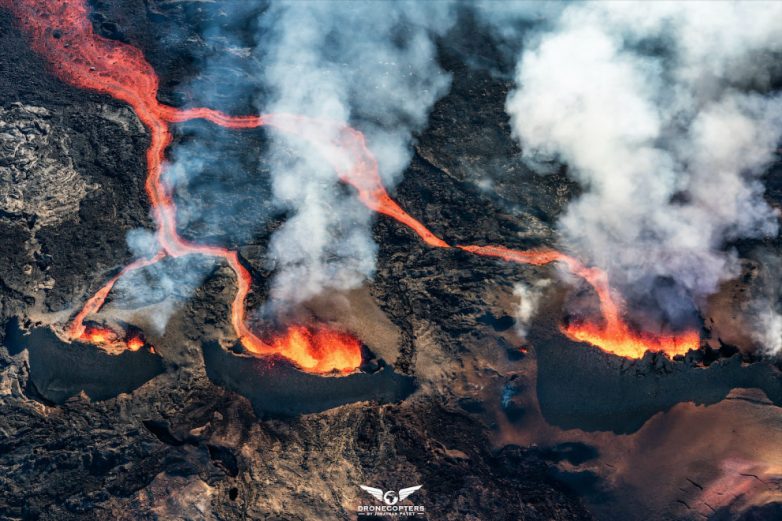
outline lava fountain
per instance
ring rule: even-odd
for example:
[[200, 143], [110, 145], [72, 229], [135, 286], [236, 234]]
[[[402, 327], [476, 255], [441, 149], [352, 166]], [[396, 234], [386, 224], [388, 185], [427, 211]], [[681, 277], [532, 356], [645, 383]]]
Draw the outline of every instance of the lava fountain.
[[[368, 148], [362, 133], [342, 123], [292, 114], [232, 116], [207, 108], [179, 109], [162, 104], [157, 99], [159, 78], [139, 49], [124, 43], [106, 39], [94, 33], [84, 0], [65, 0], [57, 3], [46, 0], [0, 0], [0, 6], [12, 11], [30, 37], [33, 49], [47, 60], [53, 73], [61, 80], [78, 87], [102, 93], [129, 104], [150, 133], [150, 143], [146, 156], [148, 174], [145, 185], [155, 222], [159, 252], [151, 258], [137, 260], [122, 270], [89, 299], [65, 329], [68, 338], [94, 342], [83, 322], [88, 316], [99, 312], [117, 279], [124, 274], [147, 266], [167, 256], [175, 257], [197, 254], [218, 257], [224, 260], [236, 274], [237, 291], [231, 306], [231, 324], [244, 347], [254, 355], [282, 355], [306, 371], [321, 373], [333, 371], [352, 372], [361, 362], [360, 343], [350, 335], [320, 327], [289, 326], [286, 331], [265, 339], [253, 333], [246, 324], [245, 305], [252, 281], [251, 275], [235, 251], [193, 243], [179, 236], [176, 229], [176, 210], [170, 188], [162, 179], [164, 153], [172, 140], [169, 124], [200, 118], [221, 126], [238, 130], [268, 126], [302, 139], [324, 156], [343, 182], [353, 187], [362, 203], [372, 210], [392, 218], [410, 228], [428, 245], [439, 248], [453, 248], [407, 213], [390, 197], [381, 181], [376, 160]], [[542, 265], [559, 261], [593, 287], [599, 299], [603, 319], [601, 324], [586, 323], [569, 325], [561, 330], [571, 339], [589, 343], [621, 356], [639, 357], [647, 350], [679, 354], [698, 347], [699, 335], [694, 330], [671, 336], [656, 336], [633, 331], [622, 319], [618, 300], [610, 290], [605, 272], [585, 266], [573, 258], [552, 249], [523, 251], [497, 246], [460, 245], [456, 248], [475, 254], [523, 264]]]

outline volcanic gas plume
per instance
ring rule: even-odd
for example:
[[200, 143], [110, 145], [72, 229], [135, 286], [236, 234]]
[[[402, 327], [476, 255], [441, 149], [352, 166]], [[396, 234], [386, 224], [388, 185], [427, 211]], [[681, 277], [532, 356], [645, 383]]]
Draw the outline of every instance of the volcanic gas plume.
[[[611, 283], [627, 299], [629, 316], [653, 330], [660, 323], [679, 325], [697, 322], [697, 313], [707, 315], [706, 298], [718, 292], [719, 286], [740, 276], [740, 258], [747, 255], [735, 246], [740, 241], [774, 240], [779, 230], [779, 211], [766, 196], [765, 176], [779, 158], [782, 99], [778, 77], [782, 41], [779, 37], [780, 2], [647, 2], [643, 8], [632, 2], [561, 2], [559, 12], [534, 32], [511, 32], [523, 46], [515, 48], [515, 85], [505, 107], [527, 164], [544, 174], [553, 165], [566, 164], [569, 177], [580, 184], [584, 192], [569, 202], [558, 222], [560, 244], [610, 273]], [[746, 313], [749, 332], [768, 354], [782, 349], [777, 299], [755, 296], [754, 313]], [[483, 11], [495, 23], [505, 23], [512, 14], [491, 8]]]
[[[236, 274], [237, 290], [231, 306], [231, 322], [237, 336], [248, 351], [256, 355], [279, 355], [289, 359], [305, 371], [324, 373], [332, 371], [350, 372], [361, 364], [360, 343], [349, 335], [319, 326], [290, 325], [285, 332], [262, 337], [250, 330], [245, 321], [245, 304], [253, 279], [237, 252], [187, 241], [177, 233], [177, 213], [171, 189], [162, 178], [165, 151], [172, 141], [170, 124], [199, 118], [220, 126], [236, 130], [269, 127], [304, 141], [325, 158], [343, 182], [353, 187], [362, 203], [372, 210], [392, 218], [410, 228], [429, 246], [446, 249], [454, 248], [402, 209], [387, 193], [380, 176], [377, 161], [367, 147], [362, 133], [340, 122], [284, 113], [242, 116], [232, 116], [207, 108], [178, 109], [157, 102], [158, 76], [137, 48], [96, 35], [88, 18], [86, 2], [75, 0], [53, 3], [46, 0], [0, 0], [0, 5], [14, 12], [31, 39], [33, 48], [48, 61], [53, 72], [62, 80], [78, 87], [103, 93], [129, 104], [150, 132], [150, 143], [146, 156], [148, 174], [145, 187], [151, 203], [159, 249], [153, 256], [135, 261], [109, 280], [79, 311], [64, 331], [67, 338], [103, 345], [123, 336], [90, 328], [84, 321], [99, 312], [119, 277], [157, 262], [166, 257], [200, 255], [221, 258]], [[609, 287], [605, 272], [585, 266], [572, 257], [551, 249], [521, 251], [490, 245], [461, 245], [456, 247], [464, 251], [516, 263], [538, 265], [561, 263], [591, 286], [598, 298], [603, 317], [599, 323], [574, 323], [563, 328], [564, 333], [575, 340], [587, 342], [620, 356], [639, 357], [647, 350], [679, 354], [698, 347], [699, 335], [694, 331], [659, 337], [635, 332], [622, 318], [621, 302]], [[128, 349], [141, 348], [135, 337], [124, 342]]]

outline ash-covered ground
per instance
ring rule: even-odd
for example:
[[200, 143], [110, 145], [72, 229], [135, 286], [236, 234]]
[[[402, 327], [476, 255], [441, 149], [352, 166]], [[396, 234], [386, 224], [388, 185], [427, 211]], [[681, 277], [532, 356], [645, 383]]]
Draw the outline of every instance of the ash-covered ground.
[[[566, 339], [558, 330], [570, 299], [587, 290], [561, 281], [553, 267], [526, 267], [425, 246], [411, 231], [384, 217], [376, 217], [371, 234], [379, 246], [376, 276], [362, 288], [311, 298], [297, 310], [302, 316], [340, 324], [362, 340], [368, 373], [381, 375], [378, 365], [393, 365], [393, 375], [340, 388], [271, 373], [271, 383], [249, 362], [240, 368], [241, 384], [213, 375], [223, 367], [212, 343], [226, 335], [235, 282], [228, 267], [207, 261], [191, 267], [205, 278], [138, 303], [118, 293], [109, 299], [105, 313], [144, 330], [156, 356], [109, 356], [94, 348], [53, 345], [41, 336], [18, 339], [18, 325], [26, 330], [68, 315], [133, 257], [125, 240], [130, 229], [154, 229], [144, 188], [147, 132], [129, 108], [111, 98], [71, 87], [54, 78], [17, 28], [11, 15], [0, 9], [0, 143], [2, 147], [0, 214], [0, 312], [5, 340], [0, 355], [0, 519], [61, 520], [101, 519], [274, 520], [355, 519], [357, 506], [372, 503], [359, 484], [390, 490], [422, 484], [413, 498], [431, 520], [779, 519], [782, 502], [782, 388], [778, 364], [739, 351], [715, 333], [745, 292], [758, 291], [749, 260], [746, 276], [729, 289], [712, 317], [702, 317], [703, 335], [712, 345], [675, 360], [653, 354], [633, 362]], [[427, 128], [416, 137], [413, 159], [392, 194], [404, 208], [450, 244], [500, 244], [518, 249], [554, 244], [556, 219], [579, 189], [563, 172], [536, 177], [525, 170], [503, 106], [511, 85], [501, 57], [490, 40], [475, 36], [475, 21], [467, 18], [438, 42], [438, 61], [452, 76], [451, 91], [434, 106]], [[267, 299], [273, 270], [267, 261], [270, 236], [287, 218], [270, 204], [265, 130], [234, 132], [192, 122], [174, 127], [174, 146], [208, 133], [214, 159], [200, 179], [175, 195], [181, 208], [196, 200], [243, 210], [219, 214], [219, 221], [180, 220], [180, 233], [192, 240], [235, 247], [254, 276], [249, 309], [259, 309]], [[198, 28], [210, 11], [193, 2], [91, 1], [95, 31], [139, 47], [161, 77], [160, 100], [179, 106], [199, 97], [186, 87], [207, 47]], [[514, 328], [514, 284], [550, 279], [538, 317], [523, 341]], [[227, 97], [222, 110], [253, 112], [250, 101]], [[155, 330], [154, 316], [162, 307], [172, 313], [164, 330]], [[273, 391], [286, 406], [272, 410], [265, 398]], [[207, 75], [199, 80], [218, 85], [228, 77]], [[765, 181], [775, 187], [777, 167]]]

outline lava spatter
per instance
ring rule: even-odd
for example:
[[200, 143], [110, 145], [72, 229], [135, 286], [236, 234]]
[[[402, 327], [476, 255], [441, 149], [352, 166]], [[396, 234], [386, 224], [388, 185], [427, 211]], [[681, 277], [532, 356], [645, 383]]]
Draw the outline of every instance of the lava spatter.
[[[263, 340], [249, 329], [245, 320], [245, 305], [252, 281], [250, 273], [242, 264], [236, 252], [213, 246], [200, 245], [183, 239], [176, 231], [176, 210], [170, 189], [161, 178], [164, 154], [172, 139], [169, 124], [200, 118], [227, 128], [244, 129], [268, 126], [303, 139], [328, 161], [341, 180], [355, 189], [358, 197], [368, 208], [394, 219], [410, 228], [428, 245], [444, 249], [451, 246], [402, 209], [388, 194], [380, 177], [376, 160], [367, 147], [363, 133], [342, 123], [315, 119], [293, 114], [274, 114], [247, 116], [230, 116], [208, 108], [177, 109], [160, 103], [157, 99], [159, 79], [138, 48], [96, 35], [88, 18], [86, 3], [82, 0], [0, 0], [0, 6], [13, 11], [31, 39], [33, 49], [47, 59], [54, 74], [67, 83], [106, 94], [129, 104], [150, 132], [150, 145], [146, 154], [148, 176], [145, 185], [152, 209], [160, 251], [155, 257], [134, 262], [103, 286], [85, 305], [66, 328], [66, 334], [73, 339], [88, 340], [84, 319], [100, 310], [117, 279], [124, 273], [147, 266], [165, 257], [199, 254], [222, 258], [237, 275], [237, 290], [231, 309], [231, 322], [237, 336], [248, 351], [258, 355], [278, 354], [291, 360], [304, 370], [321, 373], [332, 371], [350, 372], [361, 363], [360, 346], [357, 340], [346, 334], [319, 327], [313, 329], [292, 325], [282, 333]], [[648, 349], [677, 355], [698, 347], [699, 335], [693, 331], [671, 336], [656, 336], [634, 332], [621, 318], [620, 308], [608, 285], [606, 274], [554, 250], [514, 250], [498, 246], [461, 245], [457, 248], [479, 255], [499, 258], [509, 262], [539, 265], [560, 262], [589, 283], [598, 295], [603, 316], [602, 324], [571, 324], [562, 331], [574, 340], [587, 342], [620, 356], [639, 357]], [[130, 349], [136, 346], [131, 340], [125, 345]]]
[[127, 351], [135, 352], [140, 350], [146, 346], [150, 352], [154, 352], [153, 346], [148, 344], [142, 335], [134, 333], [128, 335], [124, 338], [112, 328], [91, 324], [89, 325], [84, 325], [81, 334], [76, 338], [79, 342], [88, 343], [99, 347], [107, 352], [117, 354]]

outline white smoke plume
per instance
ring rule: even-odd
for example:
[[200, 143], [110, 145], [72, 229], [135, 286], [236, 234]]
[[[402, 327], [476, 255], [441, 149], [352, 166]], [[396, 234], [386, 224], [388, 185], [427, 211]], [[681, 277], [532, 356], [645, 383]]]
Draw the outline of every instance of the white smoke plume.
[[760, 176], [773, 160], [782, 130], [782, 97], [771, 86], [782, 45], [782, 4], [755, 2], [593, 2], [569, 4], [550, 29], [530, 38], [517, 66], [516, 87], [506, 102], [512, 125], [530, 164], [542, 170], [550, 160], [564, 161], [585, 192], [570, 205], [558, 224], [565, 247], [589, 262], [606, 269], [611, 280], [632, 301], [651, 303], [672, 323], [687, 312], [683, 300], [695, 308], [723, 281], [737, 275], [736, 254], [725, 246], [734, 239], [776, 236], [779, 216], [765, 201]]
[[741, 315], [752, 331], [754, 340], [758, 342], [765, 353], [774, 356], [782, 355], [782, 258], [769, 249], [761, 248], [752, 253], [753, 260], [757, 261], [758, 269], [752, 281], [749, 291], [751, 298], [749, 302], [742, 306]]
[[[448, 90], [451, 78], [438, 67], [433, 36], [444, 33], [455, 20], [450, 3], [378, 2], [303, 2], [274, 2], [259, 20], [257, 55], [260, 76], [267, 92], [259, 107], [264, 112], [285, 112], [347, 122], [361, 129], [379, 164], [380, 172], [387, 185], [392, 185], [411, 159], [411, 135], [424, 126], [433, 103]], [[347, 289], [355, 287], [374, 273], [376, 246], [371, 235], [371, 213], [355, 199], [355, 193], [340, 186], [336, 175], [316, 149], [281, 136], [272, 145], [273, 194], [280, 205], [293, 215], [274, 235], [270, 248], [276, 271], [271, 299], [288, 304], [302, 301], [328, 288]]]
[[529, 327], [538, 309], [544, 289], [552, 282], [548, 279], [541, 279], [532, 284], [518, 283], [514, 285], [513, 295], [519, 300], [515, 310], [515, 317], [516, 319], [515, 328], [518, 335], [526, 339]]
[[[164, 332], [169, 319], [195, 291], [216, 264], [215, 259], [199, 255], [189, 255], [183, 257], [166, 259], [136, 271], [125, 274], [117, 281], [112, 294], [112, 304], [124, 310], [131, 310], [147, 306], [153, 306], [154, 312], [145, 314], [147, 325], [152, 326], [155, 332], [160, 335]], [[128, 232], [127, 243], [136, 258], [151, 258], [159, 249], [158, 240], [152, 232], [142, 229], [135, 229]]]
[[764, 352], [771, 356], [779, 356], [782, 352], [782, 314], [771, 308], [767, 308], [760, 311], [756, 318], [755, 323], [756, 329], [754, 333], [754, 339], [761, 343]]

